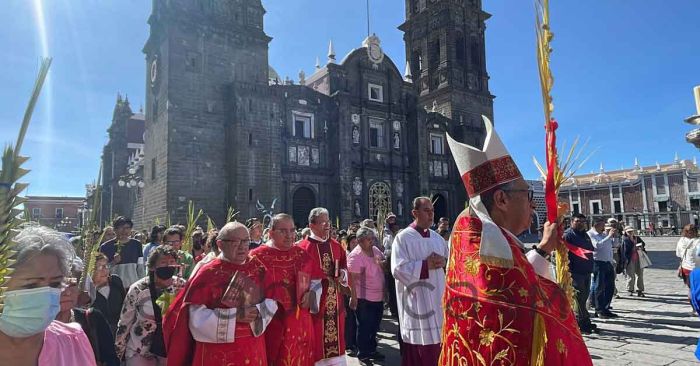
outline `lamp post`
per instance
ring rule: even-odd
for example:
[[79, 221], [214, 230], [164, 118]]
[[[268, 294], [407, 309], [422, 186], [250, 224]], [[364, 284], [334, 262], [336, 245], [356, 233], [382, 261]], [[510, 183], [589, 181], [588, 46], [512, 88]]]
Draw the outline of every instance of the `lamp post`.
[[137, 171], [136, 167], [131, 166], [128, 170], [127, 174], [120, 176], [118, 182], [119, 187], [136, 188], [144, 188], [145, 184], [141, 176], [137, 175]]

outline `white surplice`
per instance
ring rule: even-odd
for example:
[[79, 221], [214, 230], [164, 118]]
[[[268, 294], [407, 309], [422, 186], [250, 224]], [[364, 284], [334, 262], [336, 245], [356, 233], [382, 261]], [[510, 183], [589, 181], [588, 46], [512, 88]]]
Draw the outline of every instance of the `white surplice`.
[[409, 227], [397, 234], [392, 245], [391, 258], [392, 262], [391, 271], [395, 278], [401, 335], [404, 342], [416, 345], [424, 345], [439, 344], [441, 340], [443, 318], [442, 299], [445, 288], [445, 270], [441, 268], [428, 270], [428, 278], [420, 279], [423, 263], [433, 252], [448, 259], [448, 250], [445, 240], [433, 230], [428, 230], [429, 237], [423, 237], [414, 227]]

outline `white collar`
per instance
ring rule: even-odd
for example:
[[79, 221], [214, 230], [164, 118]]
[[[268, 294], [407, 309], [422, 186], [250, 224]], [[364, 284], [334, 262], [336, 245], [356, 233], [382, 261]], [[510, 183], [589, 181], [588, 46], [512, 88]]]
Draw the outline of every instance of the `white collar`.
[[328, 239], [323, 239], [317, 236], [312, 232], [310, 235], [310, 238], [317, 241], [324, 242]]

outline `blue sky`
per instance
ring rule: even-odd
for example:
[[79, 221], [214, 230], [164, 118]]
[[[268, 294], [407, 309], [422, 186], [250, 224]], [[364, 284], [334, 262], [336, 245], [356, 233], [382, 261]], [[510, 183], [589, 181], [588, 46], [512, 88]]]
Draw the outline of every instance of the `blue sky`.
[[[571, 141], [576, 135], [591, 139], [590, 147], [599, 149], [581, 173], [597, 170], [601, 161], [607, 170], [631, 166], [636, 156], [644, 166], [671, 161], [675, 153], [690, 160], [698, 151], [684, 141], [684, 133], [692, 128], [682, 120], [695, 112], [692, 87], [700, 84], [698, 36], [700, 32], [700, 7], [695, 0], [596, 1], [552, 1], [552, 26], [555, 33], [553, 61], [555, 117], [560, 121], [559, 139]], [[143, 101], [146, 70], [141, 49], [148, 35], [147, 21], [151, 0], [5, 0], [0, 15], [0, 49], [5, 50], [0, 75], [0, 143], [14, 142], [41, 56], [47, 53], [55, 59], [22, 152], [30, 157], [29, 195], [84, 195], [84, 184], [95, 179], [117, 92], [127, 94], [135, 111]], [[496, 96], [494, 108], [496, 128], [527, 178], [538, 177], [530, 158], [543, 155], [542, 107], [535, 62], [534, 13], [532, 1], [484, 0], [484, 9], [493, 15], [486, 25], [487, 67], [491, 77], [490, 90]], [[273, 39], [270, 45], [270, 64], [282, 75], [296, 79], [300, 68], [311, 74], [317, 57], [325, 63], [328, 41], [332, 39], [339, 58], [360, 45], [366, 34], [365, 1], [358, 0], [262, 0], [267, 10], [264, 29]], [[404, 19], [404, 0], [372, 0], [371, 28], [380, 38], [385, 52], [400, 66], [406, 62], [401, 32], [396, 28]]]

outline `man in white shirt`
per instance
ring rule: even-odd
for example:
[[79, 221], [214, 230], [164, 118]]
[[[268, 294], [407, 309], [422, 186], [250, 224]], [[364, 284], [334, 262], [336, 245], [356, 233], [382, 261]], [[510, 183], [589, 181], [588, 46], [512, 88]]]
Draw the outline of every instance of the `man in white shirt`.
[[593, 258], [594, 262], [593, 273], [593, 281], [590, 298], [592, 303], [595, 307], [595, 313], [597, 317], [604, 319], [618, 317], [608, 309], [613, 297], [615, 285], [615, 271], [613, 263], [613, 249], [619, 245], [616, 240], [617, 230], [614, 225], [606, 224], [605, 219], [601, 217], [595, 219], [594, 226], [588, 233], [594, 247]]
[[392, 246], [391, 261], [391, 270], [395, 279], [401, 336], [403, 343], [401, 364], [405, 366], [422, 365], [437, 365], [441, 349], [441, 339], [443, 319], [442, 298], [445, 288], [445, 269], [448, 251], [445, 241], [434, 231], [430, 229], [434, 218], [434, 209], [431, 200], [426, 197], [418, 197], [414, 199], [412, 213], [414, 220], [409, 227], [397, 234]]

